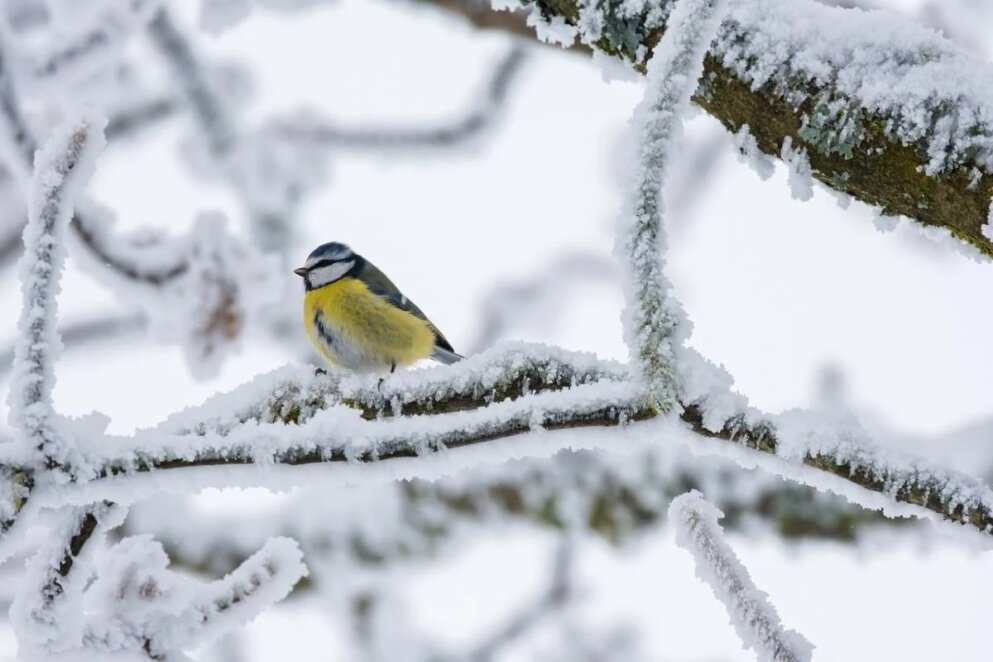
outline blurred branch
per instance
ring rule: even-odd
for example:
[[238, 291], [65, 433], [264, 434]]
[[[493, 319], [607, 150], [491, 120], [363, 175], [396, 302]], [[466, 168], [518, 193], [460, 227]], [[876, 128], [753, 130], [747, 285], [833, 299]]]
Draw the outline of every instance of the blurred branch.
[[109, 121], [106, 131], [108, 142], [112, 143], [117, 140], [126, 139], [155, 124], [176, 114], [180, 106], [178, 100], [172, 96], [163, 95], [157, 98], [150, 98], [140, 103], [118, 109], [110, 115]]
[[148, 31], [153, 43], [162, 55], [164, 60], [173, 69], [173, 77], [190, 107], [193, 117], [198, 124], [212, 155], [218, 158], [227, 155], [235, 144], [236, 134], [232, 121], [208, 78], [206, 71], [191, 47], [187, 38], [176, 25], [167, 10], [161, 10], [149, 24]]
[[[83, 345], [95, 341], [117, 341], [123, 336], [137, 333], [145, 328], [145, 321], [143, 316], [138, 314], [120, 314], [93, 318], [71, 323], [59, 328], [59, 333], [65, 350], [69, 350], [79, 345]], [[14, 349], [11, 347], [0, 352], [0, 377], [13, 366]]]
[[575, 549], [570, 534], [563, 534], [556, 548], [551, 571], [551, 580], [545, 592], [532, 604], [523, 609], [465, 657], [468, 662], [490, 662], [504, 648], [511, 645], [528, 632], [539, 626], [562, 610], [574, 596], [573, 575]]
[[[587, 532], [618, 546], [655, 530], [664, 522], [669, 500], [691, 489], [703, 490], [726, 514], [726, 525], [747, 535], [774, 534], [790, 540], [832, 540], [851, 543], [868, 529], [880, 526], [907, 526], [913, 520], [889, 518], [809, 487], [794, 485], [756, 470], [745, 470], [719, 458], [694, 459], [685, 449], [665, 448], [616, 457], [605, 451], [562, 451], [547, 459], [532, 458], [432, 481], [420, 479], [361, 488], [331, 489], [309, 488], [278, 510], [240, 515], [198, 513], [171, 500], [137, 505], [125, 526], [125, 535], [148, 533], [165, 542], [173, 561], [199, 572], [215, 574], [228, 572], [272, 534], [300, 540], [309, 558], [319, 559], [347, 551], [365, 566], [389, 565], [401, 559], [435, 557], [454, 534], [464, 533], [467, 526], [513, 521], [560, 532]], [[331, 500], [337, 504], [333, 511], [323, 510], [317, 519], [311, 507]], [[362, 514], [372, 502], [378, 514], [374, 527]]]
[[528, 53], [522, 45], [515, 45], [500, 60], [492, 70], [482, 98], [475, 103], [475, 107], [462, 118], [439, 127], [381, 128], [340, 127], [326, 120], [302, 118], [291, 121], [279, 121], [276, 125], [277, 133], [291, 140], [347, 148], [381, 149], [423, 147], [449, 147], [463, 142], [479, 134], [494, 122], [506, 105], [510, 89], [523, 67]]
[[[902, 116], [900, 108], [876, 109], [866, 106], [837, 82], [845, 79], [841, 66], [811, 54], [811, 60], [834, 68], [830, 75], [818, 76], [801, 68], [804, 58], [784, 46], [791, 56], [786, 60], [764, 63], [776, 71], [765, 80], [754, 80], [739, 62], [749, 62], [750, 52], [773, 54], [764, 44], [778, 42], [778, 36], [767, 34], [767, 25], [790, 25], [789, 3], [765, 2], [765, 17], [752, 23], [731, 19], [723, 25], [724, 35], [706, 59], [703, 82], [692, 100], [735, 134], [746, 124], [764, 153], [778, 160], [785, 140], [807, 152], [813, 176], [824, 185], [882, 209], [885, 214], [907, 216], [924, 225], [940, 226], [988, 255], [993, 255], [993, 242], [982, 234], [993, 198], [993, 173], [990, 166], [993, 126], [977, 119], [960, 143], [949, 142], [947, 162], [935, 171], [935, 147], [929, 144], [934, 132], [910, 138], [912, 118]], [[633, 16], [621, 11], [619, 2], [594, 3], [592, 11], [576, 0], [525, 0], [524, 5], [545, 20], [564, 20], [567, 25], [578, 26], [590, 11], [588, 23], [601, 25], [599, 32], [573, 49], [592, 48], [608, 56], [623, 59], [640, 71], [665, 31], [665, 23], [656, 24], [649, 8]], [[886, 58], [907, 68], [901, 80], [908, 80], [941, 63], [979, 74], [973, 82], [993, 80], [989, 64], [967, 58], [922, 30], [919, 42], [865, 44], [864, 50], [891, 49]], [[954, 89], [918, 90], [918, 95], [932, 95], [920, 101], [928, 126], [958, 126], [993, 113], [991, 107], [966, 107], [981, 90], [958, 89], [966, 83], [957, 83]], [[497, 11], [472, 0], [418, 0], [460, 15], [477, 27], [534, 37], [527, 11]], [[847, 19], [853, 23], [852, 34], [872, 35], [877, 16], [823, 7], [825, 15], [817, 20]], [[824, 116], [827, 103], [844, 110], [838, 119]], [[794, 1], [797, 12], [817, 7], [807, 0]]]
[[469, 355], [490, 347], [504, 335], [510, 325], [516, 320], [525, 319], [532, 323], [537, 319], [555, 318], [566, 300], [564, 290], [582, 285], [589, 286], [591, 282], [611, 281], [618, 273], [616, 261], [597, 253], [585, 251], [575, 251], [557, 255], [540, 273], [528, 279], [512, 282], [496, 283], [481, 299], [481, 310], [476, 316], [479, 321], [479, 335], [470, 345]]
[[[124, 254], [130, 251], [127, 242], [121, 241], [106, 231], [96, 232], [97, 219], [91, 218], [87, 213], [76, 211], [71, 227], [81, 244], [91, 252], [96, 262], [115, 271], [119, 276], [127, 280], [156, 286], [161, 285], [183, 274], [187, 267], [185, 260], [178, 259], [172, 264], [139, 267], [140, 260], [126, 258]], [[20, 179], [25, 179], [31, 170], [35, 152], [38, 146], [37, 139], [28, 128], [19, 99], [13, 87], [10, 71], [5, 58], [0, 58], [0, 123], [3, 129], [1, 142], [8, 145], [7, 165], [17, 173]], [[8, 237], [0, 246], [0, 256], [16, 255], [18, 235]], [[124, 126], [118, 124], [118, 130], [136, 126], [133, 119], [129, 119]]]

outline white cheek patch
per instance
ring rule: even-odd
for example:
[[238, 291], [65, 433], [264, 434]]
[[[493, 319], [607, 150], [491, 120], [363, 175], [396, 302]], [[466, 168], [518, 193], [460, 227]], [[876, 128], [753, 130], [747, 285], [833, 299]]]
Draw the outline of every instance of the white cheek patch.
[[335, 263], [309, 271], [307, 278], [312, 288], [318, 288], [333, 282], [343, 277], [355, 264], [354, 260], [350, 260], [352, 261]]

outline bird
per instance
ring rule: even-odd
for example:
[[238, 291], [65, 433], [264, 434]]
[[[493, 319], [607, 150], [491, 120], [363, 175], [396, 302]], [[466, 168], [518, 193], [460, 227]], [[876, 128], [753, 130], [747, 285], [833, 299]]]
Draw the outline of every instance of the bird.
[[439, 330], [416, 305], [401, 292], [386, 275], [370, 262], [343, 243], [329, 242], [319, 246], [310, 253], [303, 267], [294, 269], [294, 273], [303, 278], [305, 289], [303, 309], [303, 321], [309, 340], [320, 355], [331, 364], [357, 372], [394, 372], [398, 366], [407, 366], [419, 360], [429, 358], [447, 365], [463, 359]]

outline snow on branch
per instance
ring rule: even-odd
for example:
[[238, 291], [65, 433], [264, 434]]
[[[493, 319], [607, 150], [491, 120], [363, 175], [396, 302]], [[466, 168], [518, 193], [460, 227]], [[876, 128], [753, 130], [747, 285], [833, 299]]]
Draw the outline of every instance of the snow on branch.
[[80, 598], [89, 575], [78, 567], [84, 549], [93, 537], [104, 534], [108, 524], [120, 523], [119, 512], [110, 504], [104, 502], [81, 507], [64, 508], [52, 515], [53, 520], [45, 543], [31, 558], [28, 565], [29, 576], [34, 580], [24, 583], [10, 611], [20, 645], [42, 656], [44, 652], [63, 651], [71, 647], [71, 640], [81, 628]]
[[680, 0], [669, 17], [669, 29], [649, 63], [645, 96], [635, 115], [638, 146], [638, 161], [631, 192], [627, 201], [618, 249], [626, 268], [627, 305], [624, 314], [626, 339], [632, 361], [645, 385], [650, 404], [664, 413], [674, 408], [677, 396], [676, 352], [686, 333], [683, 311], [670, 295], [671, 286], [663, 272], [665, 247], [662, 193], [666, 165], [681, 127], [681, 118], [703, 69], [703, 57], [716, 32], [723, 10], [723, 0]]
[[[705, 63], [704, 74], [693, 101], [735, 133], [747, 124], [761, 152], [778, 160], [787, 136], [795, 149], [806, 149], [812, 176], [824, 185], [880, 208], [884, 214], [906, 216], [924, 225], [941, 227], [988, 255], [993, 255], [993, 242], [980, 233], [993, 192], [993, 66], [964, 53], [947, 39], [888, 12], [827, 7], [812, 0], [742, 0], [735, 2]], [[640, 71], [665, 32], [674, 1], [638, 3], [609, 0], [603, 2], [522, 0], [523, 6], [536, 12], [541, 22], [577, 28], [580, 52], [590, 49]], [[534, 13], [487, 10], [470, 1], [419, 0], [459, 14], [478, 27], [534, 37]], [[493, 3], [501, 10], [508, 3]]]
[[121, 523], [123, 510], [107, 502], [81, 507], [66, 507], [53, 514], [48, 541], [32, 558], [28, 570], [37, 581], [24, 584], [11, 610], [22, 650], [40, 658], [48, 654], [63, 654], [79, 660], [100, 654], [135, 653], [155, 659], [175, 659], [177, 654], [243, 624], [288, 595], [296, 583], [308, 573], [296, 542], [285, 538], [273, 538], [221, 580], [206, 583], [168, 569], [169, 560], [160, 544], [145, 536], [125, 538], [107, 548], [106, 532]]
[[697, 576], [708, 585], [727, 610], [737, 634], [747, 648], [753, 649], [761, 662], [810, 662], [813, 646], [799, 634], [791, 630], [784, 630], [774, 606], [769, 603], [767, 595], [755, 586], [746, 569], [723, 538], [723, 530], [717, 521], [724, 515], [704, 499], [699, 492], [691, 491], [674, 499], [669, 511], [669, 518], [675, 528], [677, 544], [689, 551], [695, 559]]
[[[618, 441], [629, 438], [632, 452], [671, 439], [708, 455], [732, 447], [745, 450], [731, 455], [736, 462], [770, 470], [789, 479], [833, 491], [865, 507], [898, 515], [926, 516], [963, 525], [988, 535], [993, 534], [993, 491], [977, 480], [895, 452], [883, 452], [851, 422], [823, 427], [823, 436], [808, 440], [801, 433], [804, 420], [816, 429], [820, 422], [808, 415], [779, 420], [750, 410], [744, 400], [712, 382], [717, 378], [689, 374], [684, 383], [695, 388], [684, 392], [680, 421], [655, 420], [656, 412], [643, 404], [643, 390], [612, 363], [597, 364], [591, 357], [533, 345], [491, 349], [456, 365], [414, 371], [386, 379], [379, 395], [376, 378], [339, 374], [316, 376], [306, 367], [277, 371], [126, 439], [96, 435], [86, 446], [80, 475], [92, 482], [40, 496], [45, 504], [118, 497], [132, 500], [152, 489], [181, 489], [232, 484], [267, 484], [286, 481], [268, 472], [273, 465], [323, 465], [354, 473], [360, 467], [381, 467], [393, 478], [393, 466], [405, 477], [439, 477], [480, 454], [455, 454], [455, 449], [488, 444], [491, 459], [550, 454], [575, 444], [617, 447]], [[579, 437], [577, 428], [612, 428], [613, 434]], [[498, 443], [519, 435], [529, 435], [525, 445]], [[231, 467], [225, 472], [201, 471], [205, 467]]]
[[296, 583], [308, 573], [297, 544], [287, 538], [270, 538], [259, 551], [222, 579], [207, 584], [168, 569], [169, 559], [160, 544], [145, 536], [126, 538], [107, 551], [95, 564], [96, 578], [85, 595], [85, 622], [75, 646], [78, 651], [112, 653], [128, 652], [143, 653], [152, 659], [172, 659], [178, 653], [199, 645], [247, 622], [288, 595]]
[[10, 398], [12, 421], [26, 442], [37, 450], [49, 468], [68, 468], [73, 443], [65, 438], [53, 410], [51, 396], [54, 383], [54, 362], [61, 348], [61, 341], [56, 331], [56, 296], [65, 259], [65, 231], [72, 215], [74, 199], [92, 173], [96, 156], [104, 145], [103, 129], [107, 120], [91, 115], [86, 115], [59, 125], [47, 143], [36, 155], [31, 195], [28, 201], [29, 215], [24, 234], [25, 249], [20, 266], [23, 302]]

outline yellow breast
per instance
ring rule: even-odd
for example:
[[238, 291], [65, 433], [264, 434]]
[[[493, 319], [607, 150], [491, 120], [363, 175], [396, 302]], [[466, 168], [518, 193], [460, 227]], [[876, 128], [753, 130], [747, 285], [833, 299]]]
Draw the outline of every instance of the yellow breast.
[[[434, 332], [429, 323], [410, 313], [394, 307], [381, 297], [371, 292], [363, 282], [354, 278], [346, 277], [320, 288], [305, 292], [303, 320], [309, 337], [316, 349], [331, 363], [355, 370], [389, 369], [391, 364], [408, 365], [431, 355], [435, 340]], [[317, 318], [322, 322], [319, 328]]]

